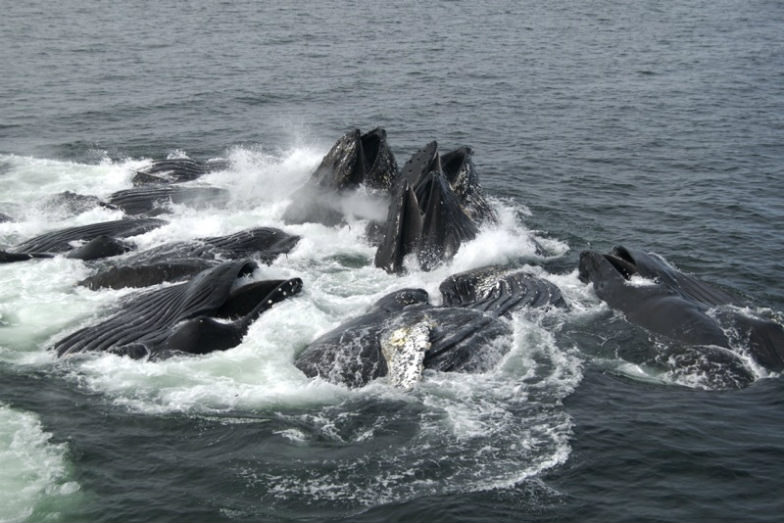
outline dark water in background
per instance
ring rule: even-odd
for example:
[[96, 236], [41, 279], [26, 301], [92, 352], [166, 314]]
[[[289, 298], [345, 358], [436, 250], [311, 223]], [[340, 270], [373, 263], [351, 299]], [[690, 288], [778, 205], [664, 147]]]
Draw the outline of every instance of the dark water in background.
[[[2, 2], [0, 25], [0, 153], [91, 163], [105, 158], [158, 157], [179, 149], [195, 157], [219, 155], [238, 145], [277, 150], [301, 143], [327, 146], [349, 128], [384, 126], [399, 162], [432, 138], [447, 148], [470, 144], [485, 188], [491, 195], [527, 206], [526, 224], [568, 244], [571, 250], [550, 264], [553, 271], [571, 271], [582, 248], [606, 249], [618, 243], [653, 250], [687, 271], [744, 293], [756, 303], [782, 312], [784, 187], [784, 5], [774, 1], [682, 2], [673, 7], [656, 2], [494, 2], [484, 7], [467, 2], [397, 5], [368, 2], [281, 6], [252, 2], [118, 3]], [[252, 489], [252, 481], [228, 472], [247, 460], [251, 469], [280, 467], [286, 459], [300, 459], [261, 435], [274, 433], [279, 420], [270, 415], [259, 421], [258, 432], [206, 418], [144, 416], [119, 410], [104, 399], [34, 372], [4, 371], [0, 402], [36, 413], [55, 440], [67, 442], [76, 480], [93, 498], [61, 512], [61, 519], [144, 520], [598, 520], [777, 520], [784, 511], [784, 442], [784, 382], [779, 378], [761, 380], [740, 391], [701, 391], [673, 385], [651, 384], [618, 375], [592, 360], [589, 348], [580, 385], [563, 403], [572, 420], [571, 454], [565, 463], [510, 487], [402, 499], [364, 508], [279, 503]], [[586, 338], [600, 338], [600, 327], [585, 325]]]

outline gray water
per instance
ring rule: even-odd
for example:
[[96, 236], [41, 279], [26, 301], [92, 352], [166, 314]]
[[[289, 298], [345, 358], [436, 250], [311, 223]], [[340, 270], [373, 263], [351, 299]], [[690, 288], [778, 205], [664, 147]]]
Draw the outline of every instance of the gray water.
[[[16, 219], [0, 225], [0, 246], [59, 226], [113, 218], [100, 210], [73, 217], [39, 204], [50, 193], [66, 190], [103, 195], [129, 186], [133, 169], [167, 155], [229, 158], [229, 168], [209, 180], [233, 191], [236, 206], [204, 214], [179, 209], [164, 232], [141, 239], [147, 244], [259, 225], [281, 226], [282, 205], [338, 137], [351, 128], [385, 127], [399, 164], [433, 138], [445, 149], [472, 145], [483, 186], [503, 215], [502, 225], [461, 249], [455, 262], [433, 275], [416, 270], [399, 281], [372, 268], [372, 251], [355, 228], [295, 227], [307, 241], [267, 270], [270, 275], [303, 276], [304, 295], [261, 319], [240, 347], [221, 356], [153, 364], [100, 355], [60, 363], [46, 350], [53, 339], [101, 315], [119, 296], [73, 289], [88, 268], [80, 262], [54, 259], [0, 267], [0, 468], [4, 490], [2, 520], [184, 520], [517, 521], [521, 520], [772, 521], [783, 513], [782, 379], [760, 371], [753, 383], [737, 390], [723, 375], [667, 366], [660, 343], [606, 308], [574, 274], [579, 251], [623, 245], [654, 251], [685, 272], [742, 293], [767, 316], [782, 318], [784, 192], [784, 5], [778, 2], [562, 2], [322, 3], [312, 6], [242, 2], [62, 2], [0, 3], [0, 211]], [[367, 307], [382, 292], [413, 284], [432, 290], [450, 272], [510, 260], [528, 264], [562, 288], [573, 309], [561, 317], [515, 317], [511, 356], [495, 372], [478, 376], [428, 375], [412, 394], [398, 393], [381, 383], [358, 392], [307, 380], [290, 363], [307, 342]], [[538, 259], [526, 241], [533, 234], [548, 250]]]

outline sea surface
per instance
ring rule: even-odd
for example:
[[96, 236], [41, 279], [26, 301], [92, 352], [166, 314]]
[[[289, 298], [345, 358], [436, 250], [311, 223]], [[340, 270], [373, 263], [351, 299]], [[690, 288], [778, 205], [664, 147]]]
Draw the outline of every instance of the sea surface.
[[[258, 278], [302, 277], [304, 292], [261, 315], [239, 347], [222, 353], [152, 362], [97, 353], [58, 361], [49, 349], [55, 340], [108, 314], [130, 291], [91, 291], [75, 284], [93, 270], [88, 264], [63, 257], [0, 265], [0, 521], [777, 521], [784, 512], [784, 379], [750, 364], [752, 379], [741, 382], [720, 362], [708, 366], [671, 356], [674, 349], [612, 311], [576, 275], [579, 252], [622, 245], [657, 253], [678, 269], [745, 296], [758, 314], [783, 320], [784, 303], [784, 3], [766, 0], [430, 2], [142, 2], [0, 0], [0, 212], [14, 219], [0, 224], [0, 248], [60, 227], [117, 219], [120, 212], [96, 207], [75, 213], [46, 199], [64, 190], [103, 197], [130, 186], [134, 171], [166, 156], [229, 160], [226, 167], [199, 180], [231, 191], [231, 204], [202, 210], [176, 205], [167, 226], [134, 239], [139, 246], [228, 233], [255, 226], [276, 226], [303, 237], [293, 252], [258, 270]], [[484, 374], [427, 373], [409, 393], [380, 381], [356, 390], [305, 377], [292, 363], [309, 341], [363, 312], [381, 295], [401, 287], [423, 287], [433, 295], [446, 275], [503, 262], [522, 266], [558, 285], [571, 307], [564, 312], [518, 312], [510, 321], [509, 353], [496, 369]], [[374, 250], [363, 234], [365, 219], [360, 212], [344, 226], [284, 225], [282, 211], [334, 142], [349, 129], [383, 127], [399, 164], [432, 139], [445, 151], [470, 144], [481, 182], [501, 220], [461, 247], [454, 260], [430, 273], [413, 266], [401, 277], [373, 267]]]

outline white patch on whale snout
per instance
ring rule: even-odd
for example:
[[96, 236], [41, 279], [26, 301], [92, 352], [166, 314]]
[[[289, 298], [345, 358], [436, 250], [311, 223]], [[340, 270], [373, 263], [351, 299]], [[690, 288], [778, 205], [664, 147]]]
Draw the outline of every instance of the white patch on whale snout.
[[430, 332], [433, 325], [428, 318], [413, 325], [400, 327], [385, 331], [380, 337], [381, 351], [387, 363], [388, 371], [387, 377], [392, 386], [406, 390], [412, 389], [415, 383], [420, 380], [424, 369], [424, 360], [425, 352], [431, 347]]

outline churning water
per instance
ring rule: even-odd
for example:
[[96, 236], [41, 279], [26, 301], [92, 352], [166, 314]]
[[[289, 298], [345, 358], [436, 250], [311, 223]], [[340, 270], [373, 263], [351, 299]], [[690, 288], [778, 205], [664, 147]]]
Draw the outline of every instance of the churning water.
[[[260, 279], [302, 277], [304, 292], [262, 314], [239, 346], [226, 352], [150, 362], [97, 353], [59, 360], [48, 349], [55, 340], [114, 311], [130, 290], [91, 291], [75, 284], [92, 271], [83, 261], [58, 257], [0, 266], [0, 521], [129, 520], [386, 520], [774, 520], [782, 514], [784, 381], [746, 360], [742, 383], [734, 365], [682, 352], [613, 313], [576, 274], [578, 252], [621, 244], [654, 251], [685, 272], [740, 292], [755, 304], [754, 313], [782, 320], [784, 251], [780, 226], [784, 216], [784, 8], [778, 2], [688, 2], [673, 6], [605, 1], [407, 4], [325, 2], [315, 6], [277, 6], [246, 2], [143, 3], [7, 3], [0, 24], [0, 212], [14, 219], [0, 223], [0, 247], [55, 228], [118, 219], [120, 211], [94, 207], [76, 212], [46, 199], [64, 190], [103, 197], [130, 186], [134, 171], [162, 157], [225, 158], [227, 166], [197, 181], [229, 190], [230, 202], [205, 209], [175, 206], [166, 226], [133, 239], [142, 249], [168, 241], [226, 234], [254, 226], [275, 226], [302, 237], [293, 251], [253, 274]], [[510, 319], [509, 353], [492, 372], [471, 375], [428, 372], [411, 392], [398, 391], [381, 380], [357, 391], [305, 377], [292, 361], [311, 340], [366, 310], [380, 296], [402, 287], [422, 287], [436, 297], [439, 283], [451, 273], [491, 264], [520, 265], [559, 286], [569, 304], [568, 311], [521, 311]], [[379, 206], [360, 197], [350, 203], [346, 226], [286, 225], [280, 219], [291, 198], [336, 139], [350, 128], [385, 127], [399, 165], [431, 139], [446, 149], [471, 144], [482, 184], [501, 220], [461, 247], [453, 261], [428, 273], [411, 264], [405, 276], [389, 275], [373, 266], [374, 250], [362, 233]]]

